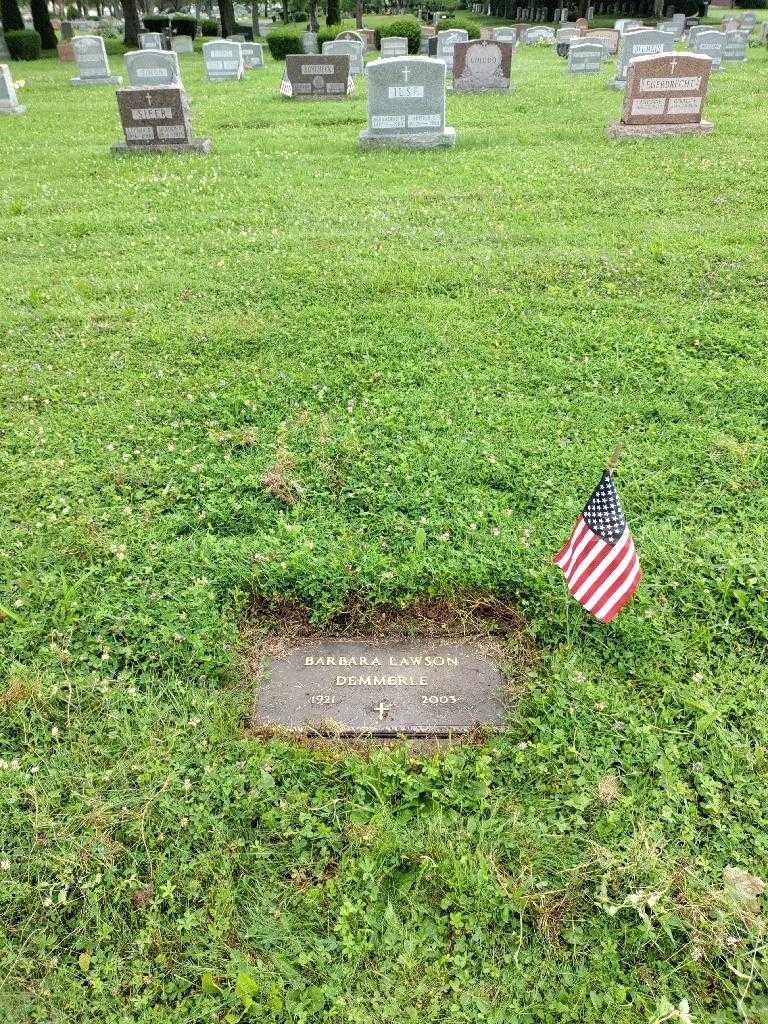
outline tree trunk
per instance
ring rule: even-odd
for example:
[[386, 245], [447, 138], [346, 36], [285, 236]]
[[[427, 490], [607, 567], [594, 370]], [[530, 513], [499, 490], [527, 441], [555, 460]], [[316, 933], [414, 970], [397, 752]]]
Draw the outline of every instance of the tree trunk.
[[218, 4], [221, 22], [221, 37], [225, 39], [236, 32], [236, 27], [233, 0], [218, 0]]
[[288, 0], [282, 0], [282, 19], [284, 24], [287, 25], [288, 23], [289, 12], [288, 7]]
[[5, 32], [24, 30], [24, 22], [18, 6], [17, 0], [0, 0], [0, 18]]
[[326, 25], [336, 25], [340, 23], [340, 9], [339, 0], [327, 0], [326, 17]]
[[308, 0], [308, 29], [312, 32], [317, 32], [319, 28], [316, 10], [316, 0]]
[[356, 18], [356, 28], [363, 28], [363, 0], [356, 0], [355, 16]]
[[30, 0], [30, 6], [33, 23], [34, 28], [40, 36], [43, 50], [51, 50], [56, 48], [57, 44], [57, 38], [52, 26], [47, 4], [47, 0]]
[[124, 44], [132, 49], [139, 49], [139, 43], [140, 21], [137, 5], [137, 0], [120, 0], [123, 15], [125, 24], [124, 33]]
[[261, 35], [259, 20], [259, 7], [258, 0], [252, 0], [252, 30], [253, 40], [256, 41], [257, 37]]

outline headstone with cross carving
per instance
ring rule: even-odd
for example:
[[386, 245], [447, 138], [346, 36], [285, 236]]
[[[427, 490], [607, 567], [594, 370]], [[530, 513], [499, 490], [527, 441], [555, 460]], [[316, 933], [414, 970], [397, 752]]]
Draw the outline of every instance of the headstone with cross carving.
[[123, 82], [121, 77], [112, 75], [108, 64], [105, 46], [103, 38], [99, 36], [79, 36], [72, 39], [72, 45], [78, 66], [79, 76], [70, 80], [72, 84], [80, 86], [89, 85], [119, 85]]
[[514, 46], [509, 42], [476, 39], [456, 43], [454, 49], [454, 62], [453, 69], [454, 91], [461, 92], [509, 91], [511, 84], [511, 64], [514, 53]]
[[714, 125], [701, 119], [711, 68], [710, 57], [687, 53], [635, 57], [629, 63], [622, 121], [609, 126], [608, 133], [611, 138], [652, 138], [664, 135], [688, 133], [704, 134], [712, 131]]
[[363, 148], [395, 147], [420, 149], [455, 145], [455, 130], [445, 125], [446, 71], [444, 61], [418, 57], [376, 60], [367, 66], [368, 90], [368, 128], [359, 134], [359, 145]]
[[201, 153], [209, 152], [211, 145], [210, 140], [193, 137], [189, 102], [183, 89], [178, 84], [146, 87], [131, 87], [117, 90], [117, 99], [125, 141], [112, 147], [113, 153], [133, 153], [166, 151], [189, 151]]
[[0, 114], [22, 114], [26, 112], [26, 107], [19, 104], [9, 66], [6, 64], [0, 64]]
[[445, 736], [465, 734], [480, 726], [496, 730], [504, 728], [507, 702], [504, 680], [496, 665], [482, 652], [465, 643], [420, 640], [412, 643], [387, 643], [372, 641], [328, 641], [307, 642], [277, 657], [263, 659], [259, 666], [253, 723], [257, 729], [277, 729], [337, 736]]

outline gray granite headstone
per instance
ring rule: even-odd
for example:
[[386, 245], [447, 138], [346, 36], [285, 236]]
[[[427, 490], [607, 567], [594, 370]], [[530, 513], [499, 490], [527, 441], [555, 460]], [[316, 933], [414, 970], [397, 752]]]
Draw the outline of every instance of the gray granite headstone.
[[671, 52], [674, 48], [674, 39], [671, 34], [650, 29], [632, 32], [622, 36], [617, 62], [616, 77], [612, 83], [615, 88], [624, 89], [626, 85], [626, 74], [630, 59], [639, 56]]
[[440, 60], [444, 63], [448, 75], [452, 75], [454, 48], [456, 42], [468, 40], [468, 34], [467, 30], [459, 29], [439, 30], [437, 37], [436, 59]]
[[229, 41], [241, 43], [245, 42], [245, 38], [244, 34], [240, 33], [237, 33], [226, 36], [226, 40]]
[[509, 91], [511, 83], [511, 63], [514, 53], [514, 46], [509, 42], [476, 39], [456, 43], [454, 47], [454, 91], [462, 92]]
[[492, 34], [491, 38], [495, 41], [500, 42], [508, 42], [516, 47], [518, 40], [516, 28], [509, 26], [501, 26], [492, 29]]
[[74, 85], [119, 85], [123, 82], [121, 77], [112, 75], [108, 63], [104, 41], [101, 36], [77, 36], [71, 41], [79, 71], [79, 76], [70, 80]]
[[430, 148], [440, 146], [452, 146], [455, 142], [455, 129], [445, 126], [445, 105], [446, 73], [444, 61], [420, 57], [379, 59], [367, 65], [368, 91], [368, 128], [359, 134], [359, 143], [362, 148], [387, 147], [414, 148]]
[[741, 64], [747, 62], [748, 34], [741, 31], [733, 31], [725, 33], [722, 62], [724, 65]]
[[722, 70], [723, 53], [725, 44], [725, 33], [713, 30], [706, 30], [697, 33], [691, 47], [693, 53], [704, 55], [710, 57], [713, 71]]
[[302, 38], [302, 49], [304, 54], [319, 54], [318, 38], [317, 33], [310, 31], [304, 31]]
[[364, 47], [362, 43], [354, 40], [345, 40], [335, 39], [335, 40], [324, 42], [322, 46], [322, 53], [332, 55], [347, 55], [350, 59], [350, 74], [357, 76], [363, 75], [365, 70], [364, 55]]
[[561, 28], [557, 30], [556, 39], [556, 44], [567, 43], [571, 43], [581, 38], [580, 32], [574, 28], [566, 27], [568, 28]]
[[139, 45], [142, 50], [161, 50], [163, 41], [161, 33], [153, 32], [139, 34]]
[[598, 74], [602, 68], [604, 48], [600, 42], [572, 42], [569, 48], [567, 70], [569, 74], [580, 75]]
[[159, 50], [141, 50], [125, 54], [125, 60], [129, 86], [174, 85], [181, 85], [178, 57], [176, 53]]
[[264, 60], [262, 44], [250, 42], [246, 42], [241, 45], [244, 67], [249, 70], [260, 68], [264, 68]]
[[244, 67], [241, 43], [224, 40], [213, 40], [203, 44], [202, 50], [205, 73], [208, 81], [217, 82], [239, 80], [244, 77]]
[[417, 643], [382, 644], [370, 642], [333, 641], [304, 644], [286, 655], [262, 661], [254, 709], [254, 725], [258, 728], [278, 727], [289, 731], [352, 736], [447, 736], [466, 733], [479, 726], [501, 729], [505, 724], [507, 699], [504, 680], [497, 666], [488, 658], [459, 643], [421, 641]]
[[[60, 36], [62, 41], [70, 41], [74, 35], [74, 25], [69, 21], [63, 21], [61, 24]], [[0, 35], [2, 31], [0, 28]]]
[[172, 42], [172, 50], [178, 54], [187, 54], [194, 53], [194, 45], [192, 37], [188, 35], [178, 35], [173, 37]]
[[522, 36], [522, 42], [526, 45], [554, 45], [555, 39], [555, 35], [554, 30], [548, 27], [535, 27], [526, 29]]
[[22, 114], [26, 112], [26, 107], [19, 104], [9, 66], [6, 64], [0, 64], [0, 114]]
[[188, 99], [183, 89], [179, 85], [167, 86], [133, 87], [117, 90], [117, 98], [125, 142], [112, 147], [112, 152], [121, 153], [172, 151], [190, 151], [207, 153], [210, 149], [210, 139], [194, 139]]
[[406, 37], [392, 36], [390, 37], [385, 37], [381, 39], [381, 54], [382, 58], [404, 57], [408, 55], [408, 40]]
[[740, 19], [740, 25], [741, 29], [751, 32], [754, 28], [756, 26], [757, 20], [756, 16], [751, 12], [745, 12]]

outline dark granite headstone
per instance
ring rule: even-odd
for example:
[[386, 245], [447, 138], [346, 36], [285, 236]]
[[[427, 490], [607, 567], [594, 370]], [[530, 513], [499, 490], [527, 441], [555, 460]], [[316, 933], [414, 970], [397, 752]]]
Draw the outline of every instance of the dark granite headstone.
[[336, 100], [343, 99], [351, 92], [350, 59], [348, 55], [305, 55], [287, 55], [285, 72], [281, 89], [281, 94], [289, 98], [301, 100]]
[[347, 735], [395, 735], [442, 736], [465, 733], [478, 725], [502, 728], [505, 718], [504, 680], [492, 661], [460, 644], [429, 642], [386, 644], [340, 641], [305, 643], [287, 655], [262, 665], [254, 713], [256, 727], [282, 727], [291, 731]]
[[114, 153], [177, 151], [209, 152], [211, 144], [209, 139], [194, 138], [192, 128], [189, 104], [186, 94], [181, 86], [155, 86], [151, 87], [131, 87], [117, 90], [118, 105], [126, 142], [111, 147]]
[[514, 45], [509, 42], [476, 39], [456, 43], [454, 47], [454, 91], [462, 92], [509, 91], [511, 82], [511, 63], [514, 52]]

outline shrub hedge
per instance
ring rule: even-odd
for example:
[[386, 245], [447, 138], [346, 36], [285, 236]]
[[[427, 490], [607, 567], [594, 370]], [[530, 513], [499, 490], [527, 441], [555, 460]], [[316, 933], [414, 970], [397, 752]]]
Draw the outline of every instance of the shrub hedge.
[[271, 30], [266, 37], [269, 50], [273, 60], [284, 60], [287, 54], [297, 54], [302, 52], [302, 33], [296, 28], [279, 27]]
[[471, 18], [460, 15], [454, 15], [439, 24], [439, 30], [442, 31], [452, 29], [466, 29], [469, 39], [476, 39], [480, 37], [480, 24]]
[[212, 37], [216, 37], [219, 35], [220, 29], [219, 23], [215, 19], [209, 18], [203, 18], [200, 22], [200, 31], [202, 36]]
[[337, 35], [344, 30], [341, 24], [334, 25], [328, 25], [320, 27], [317, 34], [318, 36], [318, 44], [321, 50], [324, 42], [336, 40], [335, 39]]
[[172, 16], [147, 14], [142, 18], [145, 29], [149, 32], [161, 32], [170, 26], [174, 35], [190, 35], [194, 40], [198, 29], [198, 22], [196, 18], [188, 15], [176, 15]]
[[117, 37], [104, 37], [105, 50], [108, 56], [119, 56], [125, 53], [127, 48], [126, 47], [121, 39]]
[[17, 60], [35, 60], [41, 58], [42, 48], [41, 37], [35, 30], [20, 30], [10, 31], [5, 34], [6, 43], [12, 59]]
[[421, 27], [417, 19], [411, 16], [404, 16], [376, 29], [376, 49], [381, 50], [381, 38], [398, 36], [408, 38], [408, 54], [418, 54], [421, 40]]

